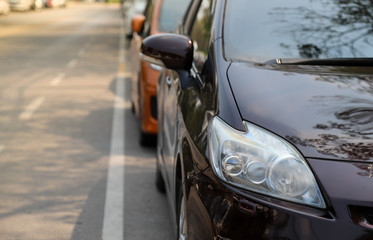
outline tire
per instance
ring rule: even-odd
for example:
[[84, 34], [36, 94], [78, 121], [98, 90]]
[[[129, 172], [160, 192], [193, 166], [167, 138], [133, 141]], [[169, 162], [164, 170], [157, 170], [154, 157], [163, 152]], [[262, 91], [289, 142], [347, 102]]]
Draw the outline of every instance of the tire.
[[135, 108], [134, 103], [135, 102], [131, 101], [131, 110], [132, 114], [136, 115], [135, 114]]
[[177, 234], [176, 239], [179, 240], [185, 240], [186, 238], [186, 230], [187, 222], [186, 215], [185, 202], [185, 198], [183, 192], [182, 187], [180, 187], [180, 191], [178, 201], [178, 217], [177, 230]]
[[139, 105], [139, 110], [140, 132], [140, 138], [139, 142], [141, 146], [146, 146], [144, 147], [150, 146], [150, 135], [144, 132], [143, 133], [142, 126], [143, 117], [142, 114], [142, 103], [141, 98], [140, 83], [139, 86], [139, 100], [140, 98]]
[[152, 146], [154, 145], [153, 140], [154, 137], [152, 135], [145, 133], [140, 129], [140, 138], [139, 142], [141, 146], [147, 147]]
[[165, 193], [166, 191], [165, 187], [165, 183], [160, 170], [159, 168], [158, 161], [156, 164], [155, 183], [157, 190], [161, 193]]
[[154, 135], [143, 132], [141, 128], [142, 124], [142, 110], [140, 106], [140, 142], [139, 140], [140, 145], [146, 147], [150, 147], [155, 146], [156, 142], [156, 135]]

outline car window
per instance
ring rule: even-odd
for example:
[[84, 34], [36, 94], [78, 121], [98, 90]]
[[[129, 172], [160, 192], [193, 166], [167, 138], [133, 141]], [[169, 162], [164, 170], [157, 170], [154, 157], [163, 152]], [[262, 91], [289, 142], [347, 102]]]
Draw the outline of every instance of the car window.
[[162, 3], [159, 16], [158, 23], [158, 31], [163, 32], [174, 32], [178, 25], [180, 24], [185, 11], [190, 1], [186, 0], [163, 0]]
[[143, 29], [142, 33], [143, 37], [149, 36], [150, 34], [151, 26], [153, 19], [153, 15], [155, 4], [155, 0], [149, 0], [146, 7], [144, 12], [145, 20]]
[[199, 8], [192, 26], [190, 36], [193, 41], [194, 47], [194, 62], [196, 66], [198, 71], [201, 72], [204, 64], [207, 58], [208, 52], [208, 48], [211, 35], [212, 15], [213, 0], [203, 0]]
[[372, 32], [373, 20], [373, 6], [372, 1], [353, 0], [345, 1], [313, 0], [285, 0], [281, 1], [275, 0], [256, 1], [236, 0], [227, 2], [224, 27], [224, 38], [225, 56], [231, 59], [246, 60], [258, 62], [263, 62], [277, 58], [360, 58], [373, 57], [373, 36]]

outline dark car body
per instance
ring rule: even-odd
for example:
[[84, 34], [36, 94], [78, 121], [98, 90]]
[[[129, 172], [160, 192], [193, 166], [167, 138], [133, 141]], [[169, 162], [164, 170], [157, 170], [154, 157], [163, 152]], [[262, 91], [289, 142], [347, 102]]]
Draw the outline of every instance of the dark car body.
[[[158, 127], [156, 187], [166, 191], [179, 239], [373, 239], [373, 62], [370, 54], [373, 48], [369, 38], [364, 40], [368, 47], [358, 54], [351, 46], [342, 45], [336, 50], [321, 41], [320, 45], [313, 43], [297, 44], [299, 57], [288, 59], [273, 51], [269, 51], [268, 58], [245, 59], [247, 49], [254, 48], [253, 52], [266, 52], [265, 47], [260, 50], [260, 44], [274, 39], [260, 41], [263, 30], [260, 24], [256, 31], [251, 34], [260, 36], [255, 48], [248, 39], [234, 39], [230, 43], [229, 34], [235, 31], [239, 34], [252, 23], [244, 21], [233, 21], [241, 6], [234, 1], [206, 0], [193, 0], [177, 34], [164, 34], [145, 39], [141, 50], [146, 60], [166, 66], [157, 86]], [[370, 8], [371, 2], [335, 2], [334, 7], [341, 7], [340, 20], [333, 20], [334, 28], [326, 27], [324, 33], [328, 39], [341, 28], [338, 24], [348, 24], [362, 17], [371, 25], [373, 18], [363, 17], [350, 9], [363, 5], [360, 10]], [[325, 16], [302, 6], [292, 9], [290, 5], [283, 8], [294, 13], [294, 9], [307, 14], [312, 23]], [[278, 42], [277, 46], [284, 46], [285, 55], [292, 51], [291, 46]], [[282, 23], [292, 19], [289, 14], [277, 14], [283, 18]], [[247, 14], [246, 9], [242, 6], [241, 14]], [[256, 12], [256, 3], [249, 3]], [[272, 11], [266, 16], [275, 16]], [[263, 26], [272, 22], [264, 21]], [[340, 54], [351, 50], [353, 53]], [[347, 18], [348, 13], [355, 18]], [[313, 3], [318, 1], [301, 1]]]

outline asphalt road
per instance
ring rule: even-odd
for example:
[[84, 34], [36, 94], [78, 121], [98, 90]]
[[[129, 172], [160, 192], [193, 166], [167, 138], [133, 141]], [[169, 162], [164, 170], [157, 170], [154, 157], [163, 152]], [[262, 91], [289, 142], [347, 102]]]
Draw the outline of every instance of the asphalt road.
[[8, 16], [0, 16], [0, 240], [91, 240], [152, 239], [174, 239], [166, 197], [157, 192], [154, 186], [155, 148], [141, 148], [138, 144], [139, 124], [130, 111], [130, 77], [136, 74], [130, 66], [131, 58], [124, 47], [123, 34], [129, 30], [124, 26], [121, 12], [118, 4], [90, 3], [72, 3], [62, 9], [46, 9], [36, 12], [12, 13]]

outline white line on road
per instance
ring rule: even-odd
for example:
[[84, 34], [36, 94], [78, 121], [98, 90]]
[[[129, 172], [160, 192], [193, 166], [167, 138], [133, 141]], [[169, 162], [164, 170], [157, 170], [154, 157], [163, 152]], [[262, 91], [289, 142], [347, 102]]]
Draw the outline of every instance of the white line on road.
[[124, 83], [123, 79], [116, 79], [116, 95], [112, 128], [111, 147], [107, 181], [105, 205], [102, 238], [104, 240], [123, 240], [124, 215], [123, 217], [124, 206], [124, 124]]
[[63, 73], [59, 73], [50, 83], [51, 86], [58, 86], [63, 78], [65, 77], [65, 74]]
[[120, 53], [118, 59], [120, 63], [126, 62], [125, 61], [125, 56], [123, 55], [125, 55], [124, 51], [126, 50], [122, 49], [121, 48]]
[[[112, 128], [111, 143], [110, 157], [109, 161], [107, 182], [105, 203], [102, 236], [102, 240], [123, 240], [124, 234], [124, 178], [124, 127], [125, 123], [124, 118], [124, 110], [125, 106], [124, 95], [125, 91], [124, 86], [124, 78], [116, 77], [116, 88]], [[124, 38], [124, 32], [123, 23], [122, 21], [120, 38]], [[123, 48], [122, 43], [119, 48]]]
[[35, 98], [26, 108], [19, 116], [19, 119], [22, 120], [26, 120], [30, 119], [33, 114], [41, 105], [44, 101], [44, 97], [37, 97], [39, 98]]
[[117, 74], [117, 78], [130, 78], [134, 77], [134, 74], [130, 72], [118, 72]]
[[2, 153], [5, 147], [4, 145], [0, 145], [0, 155]]
[[119, 64], [123, 64], [125, 61], [125, 47], [124, 49], [125, 42], [124, 33], [125, 35], [124, 31], [123, 22], [122, 24], [121, 32], [121, 36], [119, 40], [119, 51], [118, 58]]
[[77, 59], [71, 59], [67, 65], [67, 68], [71, 68], [75, 67], [77, 63]]

